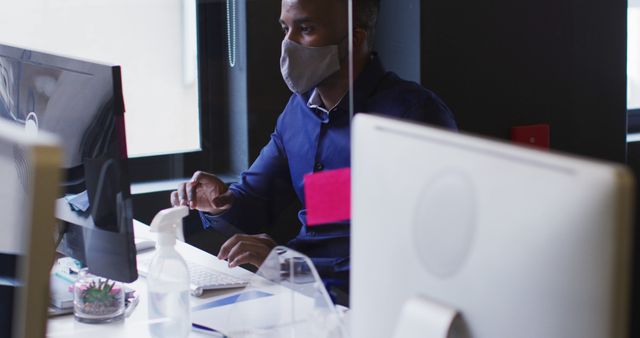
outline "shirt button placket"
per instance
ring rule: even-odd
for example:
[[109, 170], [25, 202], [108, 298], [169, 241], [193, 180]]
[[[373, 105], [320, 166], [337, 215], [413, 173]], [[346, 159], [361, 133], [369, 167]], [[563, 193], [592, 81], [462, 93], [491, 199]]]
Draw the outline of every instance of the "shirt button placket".
[[314, 169], [313, 167], [314, 172], [319, 172], [323, 170], [324, 170], [324, 165], [320, 162], [316, 162], [314, 165]]
[[326, 129], [328, 128], [328, 121], [320, 123], [320, 130], [318, 140], [316, 145], [316, 149], [315, 162], [313, 168], [313, 172], [319, 172], [324, 170], [324, 166], [322, 162], [320, 161], [321, 155], [321, 150], [323, 139], [326, 133]]

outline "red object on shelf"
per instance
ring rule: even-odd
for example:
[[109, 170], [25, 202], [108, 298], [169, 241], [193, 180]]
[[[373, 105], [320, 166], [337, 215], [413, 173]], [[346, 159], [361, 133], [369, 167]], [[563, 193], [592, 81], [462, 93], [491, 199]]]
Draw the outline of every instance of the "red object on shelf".
[[547, 124], [539, 124], [535, 125], [516, 126], [511, 129], [511, 139], [514, 143], [526, 145], [531, 146], [542, 149], [549, 149], [550, 145], [550, 126]]

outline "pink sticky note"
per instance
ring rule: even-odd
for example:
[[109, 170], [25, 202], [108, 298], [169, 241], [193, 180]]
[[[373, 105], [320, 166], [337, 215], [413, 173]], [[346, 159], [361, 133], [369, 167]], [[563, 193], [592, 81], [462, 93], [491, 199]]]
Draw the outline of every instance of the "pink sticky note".
[[304, 187], [307, 216], [307, 224], [311, 226], [343, 221], [350, 219], [350, 168], [344, 168], [342, 169], [332, 170], [311, 174], [304, 175]]

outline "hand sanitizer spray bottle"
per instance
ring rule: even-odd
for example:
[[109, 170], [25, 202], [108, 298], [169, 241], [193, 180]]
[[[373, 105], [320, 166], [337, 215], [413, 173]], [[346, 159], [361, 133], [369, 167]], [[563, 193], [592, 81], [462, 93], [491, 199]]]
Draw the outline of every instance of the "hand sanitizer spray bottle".
[[188, 336], [191, 328], [189, 293], [189, 272], [185, 261], [175, 249], [176, 237], [176, 229], [180, 228], [182, 220], [189, 212], [188, 208], [184, 206], [161, 210], [153, 219], [150, 231], [158, 233], [156, 248], [156, 254], [150, 265], [147, 277], [148, 291], [148, 297], [149, 327], [152, 337], [161, 338], [180, 338]]

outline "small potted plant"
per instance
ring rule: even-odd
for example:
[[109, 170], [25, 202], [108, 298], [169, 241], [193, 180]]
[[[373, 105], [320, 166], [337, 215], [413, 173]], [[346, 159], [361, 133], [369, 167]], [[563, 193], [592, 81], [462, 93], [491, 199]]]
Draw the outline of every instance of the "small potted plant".
[[124, 292], [122, 287], [114, 281], [89, 274], [86, 268], [82, 269], [74, 286], [74, 314], [77, 321], [88, 323], [104, 323], [122, 319], [124, 315], [125, 305]]

